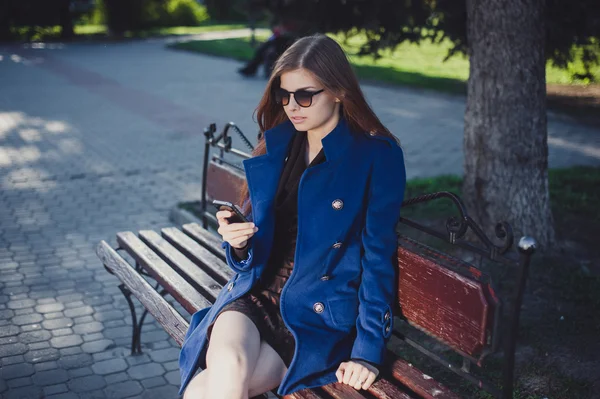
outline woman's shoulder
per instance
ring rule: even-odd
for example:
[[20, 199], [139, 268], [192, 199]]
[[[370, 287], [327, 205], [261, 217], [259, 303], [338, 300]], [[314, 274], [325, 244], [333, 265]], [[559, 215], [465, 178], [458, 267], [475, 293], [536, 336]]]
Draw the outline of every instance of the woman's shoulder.
[[364, 151], [366, 149], [374, 155], [372, 156], [379, 156], [387, 154], [396, 154], [402, 151], [399, 140], [392, 136], [374, 131], [371, 132], [360, 134], [361, 138], [358, 142], [360, 151]]

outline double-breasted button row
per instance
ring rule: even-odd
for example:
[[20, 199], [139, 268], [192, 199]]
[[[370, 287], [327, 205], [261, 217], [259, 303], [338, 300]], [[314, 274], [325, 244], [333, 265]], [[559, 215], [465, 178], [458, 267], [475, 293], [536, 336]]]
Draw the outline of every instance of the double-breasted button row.
[[384, 315], [383, 320], [384, 318], [384, 336], [388, 337], [391, 333], [392, 325], [391, 315], [391, 311], [389, 310], [387, 310]]

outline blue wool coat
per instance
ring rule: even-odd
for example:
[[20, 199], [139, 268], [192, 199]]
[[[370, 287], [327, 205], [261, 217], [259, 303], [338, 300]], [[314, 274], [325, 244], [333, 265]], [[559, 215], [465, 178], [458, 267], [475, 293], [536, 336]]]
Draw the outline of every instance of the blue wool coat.
[[[384, 136], [352, 132], [343, 118], [334, 130], [322, 139], [326, 161], [307, 169], [301, 177], [298, 193], [298, 227], [294, 270], [281, 293], [280, 306], [283, 319], [296, 341], [294, 357], [278, 390], [278, 395], [286, 395], [301, 389], [325, 385], [337, 381], [335, 373], [340, 363], [356, 357], [378, 364], [382, 363], [386, 343], [392, 332], [392, 311], [395, 298], [396, 276], [395, 262], [397, 243], [395, 231], [405, 187], [405, 170], [402, 150], [394, 140]], [[271, 250], [274, 231], [274, 197], [290, 143], [295, 131], [293, 124], [287, 121], [265, 132], [267, 154], [243, 160], [252, 207], [252, 219], [259, 229], [251, 239], [248, 258], [239, 262], [234, 259], [229, 243], [223, 242], [228, 264], [236, 273], [220, 293], [213, 306], [200, 310], [193, 315], [180, 353], [181, 395], [198, 367], [206, 368], [207, 329], [224, 306], [245, 294], [260, 280]]]

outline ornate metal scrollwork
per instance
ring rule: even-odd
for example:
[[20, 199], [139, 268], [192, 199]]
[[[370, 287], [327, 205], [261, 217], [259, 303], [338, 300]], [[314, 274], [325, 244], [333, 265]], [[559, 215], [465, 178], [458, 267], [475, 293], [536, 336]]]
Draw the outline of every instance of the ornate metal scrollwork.
[[232, 138], [229, 134], [229, 130], [232, 129], [237, 133], [244, 144], [252, 151], [254, 150], [254, 147], [241, 130], [234, 122], [230, 122], [224, 125], [223, 131], [219, 135], [215, 137], [214, 135], [216, 131], [216, 124], [214, 123], [210, 124], [204, 131], [205, 136], [211, 145], [216, 146], [222, 141], [222, 145], [221, 150], [225, 152], [230, 152], [232, 148]]
[[[445, 225], [448, 237], [448, 241], [453, 244], [462, 239], [470, 228], [473, 233], [485, 246], [490, 253], [490, 258], [495, 259], [496, 255], [501, 255], [505, 253], [512, 247], [514, 240], [514, 236], [512, 228], [509, 223], [503, 221], [498, 223], [495, 227], [495, 235], [503, 243], [499, 245], [494, 244], [479, 225], [467, 214], [466, 208], [460, 198], [455, 193], [444, 191], [415, 197], [404, 201], [402, 205], [403, 207], [421, 203], [429, 202], [437, 199], [444, 198], [450, 199], [457, 208], [459, 215], [449, 217], [446, 221]], [[415, 226], [416, 222], [411, 222], [411, 225]]]

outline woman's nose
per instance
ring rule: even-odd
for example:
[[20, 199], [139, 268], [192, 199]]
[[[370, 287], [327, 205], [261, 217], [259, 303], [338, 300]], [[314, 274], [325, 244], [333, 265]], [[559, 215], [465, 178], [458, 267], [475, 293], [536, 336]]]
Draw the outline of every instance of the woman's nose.
[[299, 108], [299, 106], [295, 100], [295, 98], [293, 94], [290, 94], [290, 98], [288, 106], [290, 109], [295, 110]]

